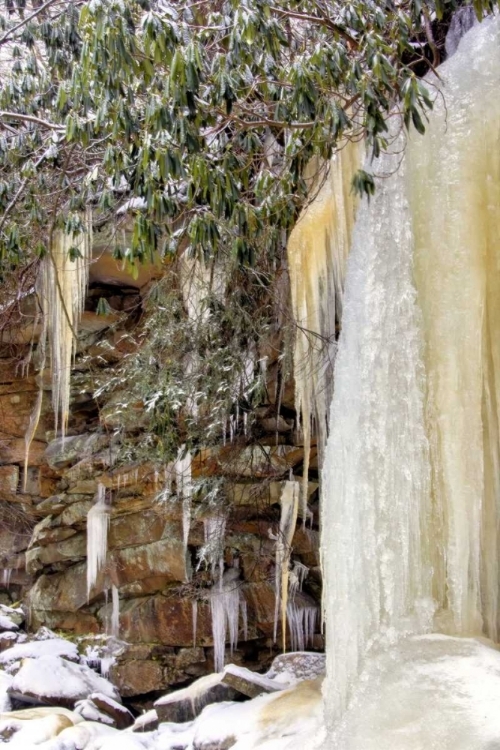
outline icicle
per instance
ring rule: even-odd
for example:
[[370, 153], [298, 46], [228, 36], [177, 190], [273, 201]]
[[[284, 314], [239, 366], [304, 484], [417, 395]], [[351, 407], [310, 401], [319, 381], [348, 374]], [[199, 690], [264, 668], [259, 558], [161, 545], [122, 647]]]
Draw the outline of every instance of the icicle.
[[246, 641], [248, 640], [248, 618], [247, 603], [244, 599], [240, 597], [240, 608], [243, 626], [243, 640]]
[[95, 585], [99, 571], [105, 565], [107, 554], [107, 539], [109, 523], [109, 509], [106, 502], [106, 489], [102, 483], [98, 483], [97, 496], [95, 504], [89, 511], [87, 515], [87, 597], [89, 598], [92, 587]]
[[29, 451], [37, 429], [41, 415], [43, 400], [43, 373], [45, 369], [46, 361], [46, 353], [48, 329], [48, 325], [49, 317], [45, 313], [43, 316], [42, 328], [38, 348], [40, 356], [40, 371], [42, 375], [36, 400], [33, 410], [30, 416], [29, 423], [24, 438], [25, 442], [24, 455], [23, 492], [26, 492], [27, 484], [29, 456]]
[[205, 544], [209, 549], [207, 556], [210, 560], [211, 574], [214, 581], [218, 578], [221, 586], [222, 584], [222, 577], [224, 570], [224, 561], [223, 557], [226, 522], [226, 517], [222, 515], [208, 517], [203, 519]]
[[101, 674], [104, 678], [108, 678], [112, 666], [116, 663], [116, 659], [112, 656], [105, 656], [100, 659], [100, 670]]
[[292, 541], [296, 526], [298, 511], [300, 488], [299, 483], [294, 481], [285, 481], [281, 496], [281, 511], [280, 524], [276, 546], [275, 599], [274, 639], [276, 642], [278, 621], [281, 613], [282, 635], [282, 649], [286, 651], [286, 632], [289, 566]]
[[297, 593], [302, 591], [304, 581], [309, 572], [309, 568], [298, 561], [295, 561], [292, 569], [289, 573], [289, 594], [290, 600], [294, 599]]
[[192, 460], [191, 453], [187, 450], [184, 444], [179, 449], [177, 458], [174, 465], [174, 470], [176, 481], [176, 488], [178, 497], [182, 500], [183, 541], [185, 549], [187, 550], [191, 521], [192, 491]]
[[117, 587], [114, 584], [112, 587], [112, 605], [111, 628], [111, 634], [115, 637], [119, 636], [120, 619], [119, 598], [119, 592]]
[[10, 588], [10, 584], [12, 572], [12, 568], [2, 569], [2, 586], [8, 590]]
[[215, 584], [211, 594], [210, 601], [212, 624], [212, 634], [214, 645], [214, 668], [215, 672], [221, 672], [224, 666], [225, 645], [226, 635], [226, 617], [222, 592], [217, 590], [216, 591]]
[[193, 642], [193, 648], [196, 647], [197, 633], [197, 628], [198, 606], [198, 601], [195, 599], [193, 599], [192, 604], [192, 620]]

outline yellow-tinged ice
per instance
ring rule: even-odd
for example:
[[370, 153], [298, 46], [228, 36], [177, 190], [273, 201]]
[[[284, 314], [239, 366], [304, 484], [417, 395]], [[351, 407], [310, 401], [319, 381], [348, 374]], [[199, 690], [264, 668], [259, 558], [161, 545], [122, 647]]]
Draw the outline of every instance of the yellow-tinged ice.
[[[349, 703], [362, 667], [411, 635], [435, 631], [456, 636], [485, 635], [498, 642], [499, 596], [500, 469], [500, 102], [500, 18], [496, 16], [475, 27], [463, 39], [456, 54], [440, 68], [440, 78], [427, 81], [436, 98], [424, 137], [413, 134], [408, 143], [396, 117], [391, 118], [392, 149], [372, 165], [378, 186], [374, 199], [360, 203], [349, 257], [328, 442], [323, 467], [323, 518], [322, 551], [324, 564], [327, 653], [325, 696], [327, 727], [332, 732]], [[406, 745], [394, 727], [394, 750]], [[331, 735], [324, 748], [346, 748], [352, 745], [336, 744]], [[411, 747], [427, 747], [419, 733]], [[454, 748], [447, 739], [439, 748]]]
[[332, 159], [328, 166], [310, 167], [312, 189], [311, 194], [314, 198], [303, 212], [290, 237], [287, 249], [291, 288], [292, 305], [296, 327], [294, 351], [295, 396], [297, 413], [301, 421], [305, 450], [304, 483], [302, 495], [302, 512], [304, 523], [306, 518], [307, 482], [313, 422], [317, 436], [320, 459], [326, 442], [329, 410], [332, 394], [332, 376], [336, 347], [336, 318], [340, 319], [346, 263], [350, 247], [357, 203], [351, 189], [353, 176], [359, 167], [362, 148], [358, 143], [347, 143]]

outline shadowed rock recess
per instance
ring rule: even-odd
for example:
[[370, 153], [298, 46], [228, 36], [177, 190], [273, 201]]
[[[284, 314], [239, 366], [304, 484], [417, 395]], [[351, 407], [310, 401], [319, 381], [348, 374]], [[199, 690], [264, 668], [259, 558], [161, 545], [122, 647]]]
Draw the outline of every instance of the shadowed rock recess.
[[[44, 626], [78, 642], [80, 651], [100, 647], [111, 634], [119, 640], [108, 675], [123, 697], [135, 702], [187, 684], [215, 670], [210, 593], [214, 578], [209, 565], [200, 564], [200, 551], [207, 543], [207, 519], [214, 514], [202, 488], [204, 479], [220, 480], [224, 511], [223, 564], [239, 591], [240, 613], [238, 645], [230, 661], [254, 669], [268, 669], [282, 639], [275, 627], [275, 570], [276, 536], [280, 521], [280, 502], [284, 481], [301, 478], [305, 453], [295, 414], [293, 376], [283, 365], [284, 336], [278, 320], [268, 330], [250, 364], [262, 380], [259, 398], [232, 417], [225, 436], [190, 451], [193, 492], [188, 533], [179, 477], [174, 478], [170, 496], [165, 500], [166, 469], [155, 460], [128, 462], [120, 447], [128, 438], [136, 444], [147, 437], [144, 404], [126, 405], [133, 426], [119, 432], [116, 419], [127, 381], [97, 397], [98, 385], [118, 373], [124, 357], [134, 355], [145, 320], [144, 303], [157, 278], [173, 272], [171, 268], [144, 267], [135, 281], [101, 248], [97, 239], [72, 377], [71, 405], [67, 437], [54, 436], [50, 370], [39, 373], [30, 361], [30, 348], [39, 334], [32, 301], [26, 298], [23, 324], [4, 331], [0, 355], [0, 599], [6, 605], [21, 601], [31, 633]], [[317, 613], [320, 589], [316, 448], [313, 441], [309, 465], [309, 509], [306, 529], [299, 520], [293, 541], [291, 564], [307, 571], [302, 589], [297, 592], [293, 605], [299, 613], [290, 626], [289, 638], [295, 648], [323, 650]], [[100, 486], [109, 517], [106, 560], [89, 592], [87, 581], [87, 515], [96, 502]], [[25, 435], [40, 386], [44, 389], [42, 413], [29, 451], [27, 474], [24, 478]], [[113, 623], [112, 587], [118, 593], [120, 621]], [[304, 643], [305, 611], [314, 613]], [[0, 649], [13, 644], [15, 637], [9, 637]]]

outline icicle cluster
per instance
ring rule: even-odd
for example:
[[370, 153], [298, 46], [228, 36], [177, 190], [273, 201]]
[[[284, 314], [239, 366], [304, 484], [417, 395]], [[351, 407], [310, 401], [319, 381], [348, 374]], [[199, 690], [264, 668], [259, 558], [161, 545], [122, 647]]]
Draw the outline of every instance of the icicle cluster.
[[[64, 437], [69, 414], [70, 380], [72, 360], [76, 345], [75, 335], [77, 331], [79, 319], [83, 311], [88, 280], [88, 274], [91, 257], [92, 234], [91, 217], [89, 212], [85, 222], [85, 231], [77, 235], [57, 230], [53, 233], [52, 246], [49, 253], [43, 260], [40, 293], [44, 317], [48, 322], [48, 333], [52, 378], [52, 399], [57, 429], [58, 423]], [[75, 248], [78, 252], [74, 254], [74, 260], [70, 258], [70, 248]]]
[[246, 603], [241, 597], [239, 577], [239, 569], [231, 568], [224, 572], [221, 581], [215, 583], [210, 593], [210, 602], [212, 622], [212, 632], [214, 643], [214, 665], [216, 673], [222, 671], [225, 661], [225, 644], [228, 639], [231, 656], [238, 643], [240, 611], [243, 622], [244, 637], [247, 638], [247, 616]]
[[319, 608], [315, 606], [300, 606], [294, 601], [290, 601], [287, 607], [287, 620], [290, 633], [290, 646], [292, 651], [303, 651], [308, 647], [312, 646], [318, 618]]
[[[52, 382], [52, 399], [55, 421], [55, 432], [60, 427], [62, 437], [65, 437], [69, 413], [71, 365], [76, 348], [76, 337], [79, 319], [83, 311], [88, 280], [88, 275], [92, 254], [92, 215], [88, 210], [84, 223], [84, 232], [77, 235], [57, 230], [53, 231], [52, 244], [47, 255], [42, 261], [40, 273], [37, 283], [37, 293], [41, 303], [42, 313], [42, 329], [38, 346], [39, 356], [39, 368], [42, 373], [45, 368], [46, 363], [47, 343], [49, 348]], [[25, 454], [23, 488], [26, 489], [29, 450], [37, 429], [42, 408], [43, 390], [41, 386], [25, 435]], [[74, 259], [70, 259], [70, 251], [73, 247], [76, 251]]]
[[109, 521], [109, 509], [106, 502], [106, 491], [104, 485], [99, 482], [98, 486], [96, 502], [87, 515], [87, 595], [89, 598], [92, 588], [96, 582], [99, 571], [105, 565], [107, 554], [107, 544]]
[[287, 249], [293, 314], [297, 325], [294, 349], [294, 370], [297, 413], [301, 419], [305, 454], [302, 495], [302, 516], [305, 524], [308, 497], [307, 486], [313, 422], [317, 433], [319, 455], [321, 463], [327, 436], [327, 426], [333, 386], [333, 365], [336, 352], [336, 318], [340, 320], [346, 263], [350, 248], [357, 203], [352, 193], [352, 179], [360, 164], [361, 148], [358, 144], [349, 143], [335, 155], [326, 170], [325, 165], [319, 168], [316, 162], [310, 165], [311, 196], [317, 195], [304, 211], [291, 234]]
[[[215, 516], [204, 519], [205, 545], [205, 556], [211, 567], [212, 576], [214, 583], [209, 596], [212, 622], [212, 632], [214, 643], [214, 663], [216, 672], [222, 671], [224, 665], [226, 640], [229, 640], [231, 655], [238, 644], [239, 621], [240, 611], [243, 624], [244, 637], [247, 638], [247, 612], [246, 603], [241, 595], [240, 572], [238, 568], [230, 568], [224, 572], [224, 539], [226, 520], [224, 516]], [[193, 608], [193, 630], [195, 633], [195, 626], [197, 610]]]

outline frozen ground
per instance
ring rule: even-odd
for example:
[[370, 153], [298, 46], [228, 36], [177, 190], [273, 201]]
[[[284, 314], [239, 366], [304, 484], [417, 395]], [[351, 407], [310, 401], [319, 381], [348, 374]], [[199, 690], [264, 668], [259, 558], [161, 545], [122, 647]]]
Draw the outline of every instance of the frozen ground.
[[[194, 721], [181, 724], [163, 723], [153, 731], [141, 731], [141, 722], [145, 728], [156, 717], [153, 710], [131, 728], [120, 731], [104, 723], [82, 720], [82, 716], [69, 710], [47, 707], [0, 713], [0, 741], [14, 750], [155, 750], [314, 750], [477, 750], [500, 750], [500, 652], [489, 644], [472, 639], [432, 635], [409, 638], [368, 659], [360, 679], [351, 696], [349, 708], [333, 736], [322, 738], [322, 712], [321, 677], [300, 681], [290, 688], [242, 702], [227, 702], [208, 705]], [[9, 706], [8, 690], [12, 683], [11, 675], [0, 672], [0, 706]], [[47, 656], [41, 656], [39, 661], [42, 669]], [[304, 670], [303, 658], [296, 662]], [[287, 680], [294, 677], [287, 671]]]

